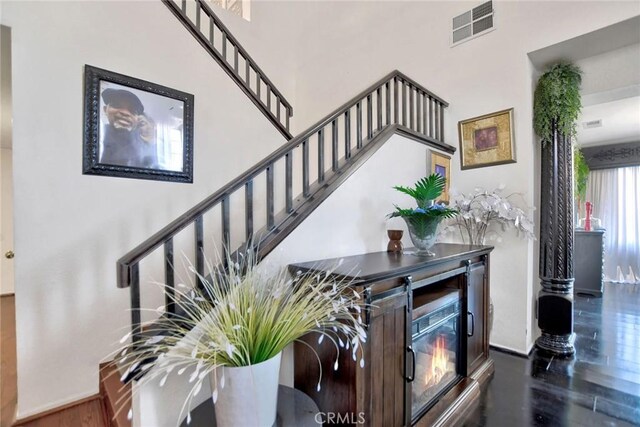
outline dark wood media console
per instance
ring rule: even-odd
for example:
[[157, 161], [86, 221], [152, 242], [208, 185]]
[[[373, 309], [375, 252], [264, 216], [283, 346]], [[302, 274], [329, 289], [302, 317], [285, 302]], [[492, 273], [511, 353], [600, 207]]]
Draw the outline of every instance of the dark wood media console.
[[[493, 375], [493, 361], [488, 357], [489, 267], [489, 254], [494, 247], [451, 244], [436, 244], [432, 250], [436, 255], [432, 257], [422, 257], [409, 254], [382, 252], [290, 265], [290, 272], [305, 271], [330, 272], [334, 277], [353, 280], [353, 286], [360, 291], [369, 307], [363, 314], [368, 336], [365, 348], [365, 368], [352, 359], [352, 351], [341, 351], [338, 357], [339, 368], [336, 372], [333, 368], [336, 357], [335, 347], [326, 340], [319, 344], [317, 334], [310, 335], [295, 346], [295, 387], [312, 397], [325, 417], [325, 425], [410, 426], [459, 425], [477, 402], [482, 387]], [[435, 370], [435, 353], [447, 356], [447, 382], [440, 383], [421, 407], [421, 396], [427, 395], [425, 371]], [[437, 349], [431, 336], [449, 337], [446, 349]], [[322, 375], [321, 390], [316, 390], [320, 372], [316, 356], [306, 345], [314, 349], [321, 361]]]

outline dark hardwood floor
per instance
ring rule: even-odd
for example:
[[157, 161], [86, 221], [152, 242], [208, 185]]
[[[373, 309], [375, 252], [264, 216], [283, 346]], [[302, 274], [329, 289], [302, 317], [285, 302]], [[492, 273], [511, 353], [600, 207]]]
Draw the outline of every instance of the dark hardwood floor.
[[495, 375], [481, 399], [480, 405], [471, 415], [465, 425], [469, 427], [490, 426], [623, 426], [640, 425], [640, 285], [630, 285], [606, 283], [603, 298], [576, 295], [574, 314], [576, 338], [576, 354], [573, 358], [561, 359], [544, 354], [535, 350], [529, 359], [494, 351], [491, 354], [495, 362]]
[[[606, 284], [603, 298], [576, 296], [575, 304], [576, 357], [561, 360], [535, 351], [529, 359], [492, 350], [492, 356], [495, 362], [495, 376], [482, 396], [480, 403], [465, 423], [466, 427], [583, 426], [625, 426], [640, 425], [640, 286]], [[14, 328], [12, 307], [13, 299], [2, 298], [3, 337], [2, 342], [3, 419], [0, 425], [10, 425], [10, 419], [4, 420], [15, 404], [15, 385], [10, 385], [15, 362], [13, 336], [6, 331]], [[104, 426], [99, 405], [94, 401], [65, 410], [33, 424], [40, 426]]]

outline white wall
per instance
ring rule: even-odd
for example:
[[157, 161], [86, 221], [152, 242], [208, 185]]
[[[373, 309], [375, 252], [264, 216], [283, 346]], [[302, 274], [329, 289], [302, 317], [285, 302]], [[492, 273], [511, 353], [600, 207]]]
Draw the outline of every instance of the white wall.
[[[129, 291], [116, 288], [115, 261], [146, 238], [282, 144], [283, 138], [161, 2], [2, 2], [2, 23], [13, 29], [15, 220], [17, 341], [18, 365], [18, 418], [24, 417], [98, 392], [98, 364], [114, 349], [119, 337], [129, 326]], [[194, 185], [82, 175], [83, 64], [89, 64], [195, 94]], [[288, 70], [281, 66], [269, 75], [286, 87]], [[261, 46], [257, 38], [254, 47], [269, 57], [268, 36]]]
[[[502, 1], [494, 2], [496, 31], [452, 48], [449, 41], [452, 18], [481, 2], [369, 2], [341, 1], [290, 3], [291, 12], [302, 25], [298, 38], [298, 62], [295, 104], [298, 110], [297, 125], [303, 129], [320, 114], [347, 99], [348, 95], [362, 89], [393, 69], [399, 69], [451, 103], [445, 114], [445, 141], [457, 147], [457, 121], [512, 107], [514, 112], [517, 163], [493, 167], [461, 171], [457, 154], [453, 162], [452, 188], [464, 192], [479, 186], [493, 188], [504, 182], [508, 191], [522, 192], [528, 205], [537, 205], [537, 144], [532, 131], [532, 95], [534, 71], [527, 56], [529, 52], [639, 14], [640, 8], [637, 2], [552, 2]], [[492, 296], [495, 306], [495, 317], [492, 344], [522, 353], [528, 352], [535, 338], [534, 300], [538, 289], [537, 268], [537, 245], [507, 235], [493, 253], [491, 274]]]

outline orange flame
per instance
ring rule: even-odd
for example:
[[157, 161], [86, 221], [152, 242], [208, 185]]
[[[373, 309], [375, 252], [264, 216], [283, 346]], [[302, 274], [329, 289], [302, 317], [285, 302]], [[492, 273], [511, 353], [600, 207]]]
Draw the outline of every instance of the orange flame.
[[427, 370], [425, 378], [425, 385], [433, 385], [438, 384], [449, 370], [449, 360], [448, 353], [446, 350], [445, 336], [440, 335], [436, 340], [435, 348], [434, 349], [431, 360], [431, 369]]

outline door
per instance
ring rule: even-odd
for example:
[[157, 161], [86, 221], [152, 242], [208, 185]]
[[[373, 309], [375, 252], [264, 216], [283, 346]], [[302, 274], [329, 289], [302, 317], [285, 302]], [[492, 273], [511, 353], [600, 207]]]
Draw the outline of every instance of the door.
[[487, 350], [488, 346], [486, 334], [486, 316], [485, 309], [488, 305], [487, 301], [486, 270], [484, 262], [477, 262], [469, 266], [469, 272], [467, 282], [467, 375], [469, 375], [482, 364], [487, 357]]
[[405, 363], [408, 350], [407, 334], [409, 333], [408, 294], [406, 289], [400, 288], [398, 293], [378, 299], [372, 297], [371, 317], [369, 325], [368, 337], [370, 349], [370, 403], [366, 424], [373, 426], [401, 426], [406, 424], [405, 398], [406, 382], [406, 372]]
[[13, 254], [13, 195], [12, 150], [11, 69], [11, 55], [10, 51], [11, 35], [10, 29], [5, 26], [0, 26], [0, 139], [0, 294], [9, 295], [14, 293]]

